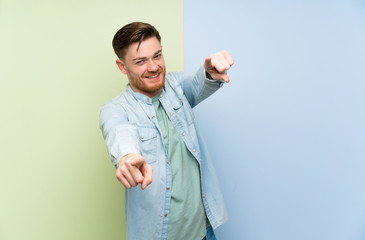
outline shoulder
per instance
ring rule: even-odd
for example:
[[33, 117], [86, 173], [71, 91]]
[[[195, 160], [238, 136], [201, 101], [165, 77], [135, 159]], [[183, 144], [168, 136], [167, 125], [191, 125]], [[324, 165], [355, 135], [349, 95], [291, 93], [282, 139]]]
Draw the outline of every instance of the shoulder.
[[128, 94], [126, 90], [125, 90], [118, 95], [111, 99], [102, 106], [100, 111], [102, 115], [103, 111], [104, 113], [117, 111], [120, 112], [125, 112], [125, 106], [129, 105], [128, 104]]
[[166, 74], [166, 77], [165, 90], [168, 91], [172, 90], [173, 91], [178, 95], [182, 95], [183, 93], [182, 82], [178, 80], [180, 80], [182, 72], [170, 72]]
[[167, 82], [171, 85], [179, 85], [179, 84], [178, 80], [181, 74], [181, 72], [170, 72], [166, 74], [166, 78], [165, 78]]

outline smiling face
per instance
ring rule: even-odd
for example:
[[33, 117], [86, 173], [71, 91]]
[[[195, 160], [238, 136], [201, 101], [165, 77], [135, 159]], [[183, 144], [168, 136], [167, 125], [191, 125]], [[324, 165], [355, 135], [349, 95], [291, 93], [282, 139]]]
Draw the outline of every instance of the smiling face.
[[138, 42], [132, 44], [127, 48], [125, 56], [123, 60], [118, 59], [116, 62], [122, 73], [127, 74], [129, 81], [131, 87], [133, 91], [138, 92], [147, 96], [152, 97], [158, 94], [164, 85], [166, 72], [164, 60], [162, 53], [162, 47], [159, 41], [156, 37], [152, 37], [142, 41], [139, 46]]

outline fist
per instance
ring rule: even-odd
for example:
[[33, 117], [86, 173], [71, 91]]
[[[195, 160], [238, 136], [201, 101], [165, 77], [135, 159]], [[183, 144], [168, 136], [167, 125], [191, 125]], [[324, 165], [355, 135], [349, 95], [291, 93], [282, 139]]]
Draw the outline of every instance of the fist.
[[116, 172], [116, 176], [119, 181], [128, 189], [135, 187], [140, 183], [143, 191], [148, 185], [152, 183], [152, 176], [153, 170], [151, 166], [147, 164], [143, 156], [134, 153], [130, 153], [122, 157], [119, 161], [118, 167]]
[[219, 80], [223, 80], [228, 83], [230, 80], [227, 74], [226, 73], [234, 63], [232, 58], [230, 54], [225, 50], [212, 54], [205, 59], [204, 67], [207, 73], [209, 73], [212, 78], [212, 79]]

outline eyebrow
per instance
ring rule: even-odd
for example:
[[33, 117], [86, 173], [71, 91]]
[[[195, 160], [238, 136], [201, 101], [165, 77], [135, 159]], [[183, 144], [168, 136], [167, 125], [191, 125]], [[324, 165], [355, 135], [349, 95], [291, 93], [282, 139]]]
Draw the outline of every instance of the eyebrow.
[[[133, 61], [140, 60], [144, 60], [148, 58], [145, 57], [140, 57], [142, 58], [137, 58], [131, 60]], [[159, 50], [155, 53], [152, 55], [154, 56], [160, 53], [162, 53], [162, 49], [160, 50]]]

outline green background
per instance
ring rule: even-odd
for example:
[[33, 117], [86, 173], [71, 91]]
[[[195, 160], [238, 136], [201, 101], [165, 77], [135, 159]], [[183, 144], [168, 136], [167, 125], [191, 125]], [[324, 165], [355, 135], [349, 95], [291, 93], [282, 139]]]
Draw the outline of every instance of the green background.
[[109, 160], [106, 148], [98, 124], [99, 112], [101, 105], [125, 89], [127, 81], [115, 64], [115, 57], [110, 43], [115, 32], [125, 24], [134, 21], [150, 22], [160, 31], [168, 71], [183, 71], [183, 1], [160, 0], [156, 1], [141, 0], [137, 1], [82, 1], [58, 0], [54, 1], [38, 0], [26, 1], [0, 0], [0, 77], [1, 81], [0, 100], [1, 107], [0, 142], [1, 149], [0, 154], [1, 163], [0, 172], [0, 239], [4, 240], [17, 239], [125, 239], [124, 200], [123, 186], [116, 180], [114, 167]]

